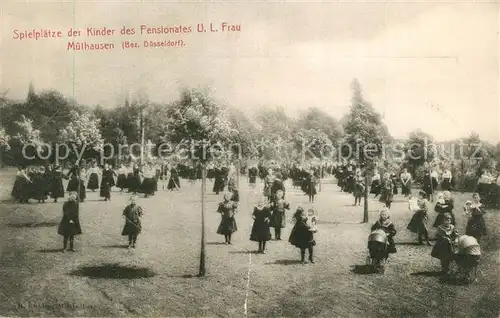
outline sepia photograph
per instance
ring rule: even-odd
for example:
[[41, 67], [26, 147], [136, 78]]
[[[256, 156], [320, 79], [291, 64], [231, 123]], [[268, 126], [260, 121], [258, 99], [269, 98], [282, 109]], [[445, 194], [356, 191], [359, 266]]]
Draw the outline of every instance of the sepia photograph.
[[0, 317], [500, 317], [500, 1], [417, 1], [286, 1], [39, 0], [1, 0], [0, 13]]

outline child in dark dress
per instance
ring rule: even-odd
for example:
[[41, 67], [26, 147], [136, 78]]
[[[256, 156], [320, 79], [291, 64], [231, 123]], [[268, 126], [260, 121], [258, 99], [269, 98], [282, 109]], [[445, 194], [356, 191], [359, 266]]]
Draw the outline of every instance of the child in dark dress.
[[458, 237], [458, 233], [455, 227], [452, 223], [452, 215], [445, 212], [443, 222], [437, 229], [437, 233], [436, 235], [437, 239], [436, 243], [433, 248], [431, 254], [432, 257], [437, 258], [441, 261], [442, 274], [444, 275], [448, 274], [450, 264], [454, 257], [454, 243]]
[[263, 197], [259, 201], [256, 207], [254, 207], [253, 216], [254, 222], [252, 228], [250, 239], [252, 241], [258, 242], [259, 246], [258, 253], [266, 254], [265, 253], [266, 242], [271, 239], [270, 226], [271, 213], [270, 208], [266, 205], [267, 199]]
[[125, 223], [124, 227], [122, 231], [122, 235], [128, 236], [128, 248], [136, 248], [137, 238], [140, 233], [142, 229], [140, 218], [142, 217], [143, 211], [142, 207], [136, 204], [136, 196], [132, 196], [130, 199], [130, 204], [124, 209], [123, 214], [125, 219]]
[[390, 215], [388, 207], [382, 207], [379, 213], [379, 219], [371, 228], [372, 232], [378, 229], [382, 230], [387, 234], [388, 244], [388, 250], [387, 248], [388, 253], [395, 253], [397, 252], [394, 240], [394, 237], [397, 233], [396, 229], [394, 225], [390, 219]]
[[298, 207], [296, 212], [294, 216], [294, 219], [296, 222], [292, 230], [290, 235], [289, 242], [293, 245], [299, 248], [301, 252], [301, 260], [302, 264], [305, 264], [305, 250], [307, 249], [309, 253], [309, 261], [314, 264], [313, 252], [313, 248], [316, 244], [314, 237], [313, 231], [315, 231], [315, 227], [313, 227], [310, 221], [308, 223], [308, 216], [302, 207]]
[[80, 225], [78, 208], [77, 197], [76, 193], [70, 193], [68, 200], [63, 205], [63, 216], [58, 228], [58, 233], [64, 237], [62, 253], [67, 250], [68, 242], [69, 240], [69, 251], [75, 252], [74, 245], [74, 236], [82, 233]]

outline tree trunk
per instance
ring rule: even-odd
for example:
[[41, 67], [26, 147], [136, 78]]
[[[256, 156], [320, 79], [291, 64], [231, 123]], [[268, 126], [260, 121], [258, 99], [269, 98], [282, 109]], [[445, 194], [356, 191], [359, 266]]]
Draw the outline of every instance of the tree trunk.
[[200, 257], [199, 272], [198, 277], [204, 277], [206, 273], [205, 262], [206, 257], [205, 250], [205, 202], [206, 180], [206, 165], [204, 162], [202, 165], [202, 169], [201, 202], [201, 246]]

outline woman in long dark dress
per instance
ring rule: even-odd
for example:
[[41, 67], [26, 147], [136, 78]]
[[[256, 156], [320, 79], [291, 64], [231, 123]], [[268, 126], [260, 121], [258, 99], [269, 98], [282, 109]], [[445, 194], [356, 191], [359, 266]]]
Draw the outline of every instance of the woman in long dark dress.
[[88, 172], [88, 181], [87, 188], [93, 191], [93, 192], [97, 189], [99, 188], [99, 175], [101, 175], [101, 171], [100, 169], [95, 162], [93, 162], [91, 167]]
[[379, 194], [380, 196], [381, 188], [381, 184], [380, 175], [378, 171], [375, 171], [374, 175], [373, 175], [370, 187], [370, 193], [375, 195], [374, 198], [376, 198]]
[[258, 203], [256, 207], [254, 207], [253, 216], [254, 221], [251, 232], [250, 239], [252, 241], [258, 242], [259, 246], [258, 249], [258, 253], [265, 253], [266, 242], [270, 240], [271, 238], [270, 228], [271, 214], [270, 208], [266, 206], [267, 198], [262, 198]]
[[283, 196], [284, 194], [282, 190], [278, 190], [276, 194], [276, 199], [272, 203], [271, 210], [272, 208], [272, 226], [274, 227], [275, 235], [275, 240], [281, 240], [281, 232], [282, 228], [285, 228], [286, 224], [286, 210], [290, 210], [290, 204], [284, 200]]
[[144, 193], [145, 198], [146, 198], [154, 194], [154, 189], [155, 187], [154, 182], [155, 172], [150, 165], [144, 165], [142, 171], [143, 180], [141, 186], [141, 192]]
[[137, 243], [137, 236], [142, 232], [142, 227], [140, 219], [143, 215], [143, 211], [142, 207], [136, 204], [136, 197], [132, 196], [130, 199], [130, 203], [126, 207], [123, 212], [123, 216], [125, 219], [125, 224], [121, 234], [124, 236], [128, 236], [128, 248], [135, 248]]
[[63, 205], [63, 216], [58, 228], [58, 233], [64, 237], [63, 242], [63, 252], [66, 252], [67, 247], [69, 241], [69, 251], [75, 252], [74, 245], [74, 236], [82, 233], [80, 224], [79, 217], [78, 205], [75, 193], [70, 193], [68, 200]]
[[393, 194], [396, 195], [400, 192], [398, 192], [397, 182], [398, 178], [396, 174], [395, 173], [391, 173], [391, 178], [393, 185]]
[[394, 185], [389, 173], [385, 173], [382, 181], [381, 188], [381, 194], [379, 200], [379, 201], [385, 203], [386, 207], [390, 208], [392, 203], [394, 194], [393, 189]]
[[401, 178], [402, 188], [401, 193], [406, 197], [408, 197], [410, 194], [411, 196], [412, 182], [412, 178], [411, 174], [406, 170], [408, 169], [403, 169], [403, 172], [400, 177]]
[[170, 178], [167, 187], [167, 189], [171, 191], [176, 190], [180, 190], [180, 183], [178, 170], [174, 167], [173, 166], [170, 170]]
[[237, 227], [235, 217], [236, 210], [238, 206], [236, 202], [231, 201], [232, 193], [226, 193], [224, 196], [224, 201], [220, 203], [218, 207], [217, 212], [221, 214], [221, 221], [219, 225], [217, 230], [217, 234], [224, 235], [225, 239], [225, 244], [231, 244], [231, 237], [233, 233], [237, 231]]
[[105, 202], [111, 200], [111, 189], [115, 184], [114, 177], [116, 174], [109, 166], [108, 164], [105, 164], [102, 173], [102, 179], [100, 189], [100, 197], [104, 198]]
[[256, 166], [253, 166], [249, 169], [248, 174], [250, 187], [254, 188], [256, 184], [256, 180], [258, 175], [258, 170]]
[[362, 198], [364, 197], [365, 187], [364, 181], [364, 177], [362, 176], [360, 171], [359, 170], [356, 174], [355, 181], [355, 185], [354, 189], [353, 194], [355, 201], [353, 205], [356, 206], [356, 205], [360, 206]]
[[116, 186], [119, 188], [121, 193], [123, 192], [123, 190], [128, 188], [128, 184], [127, 180], [128, 176], [128, 171], [126, 166], [122, 163], [119, 169], [117, 174], [118, 174]]
[[34, 188], [34, 198], [38, 200], [39, 203], [45, 203], [46, 198], [47, 200], [47, 194], [46, 196], [48, 184], [46, 181], [45, 176], [45, 169], [42, 165], [36, 173], [33, 180]]
[[487, 235], [487, 230], [484, 218], [483, 216], [485, 212], [484, 207], [481, 203], [479, 194], [475, 193], [473, 196], [473, 200], [471, 204], [466, 205], [466, 213], [469, 217], [466, 228], [466, 235], [473, 236], [479, 243], [483, 235]]
[[314, 203], [315, 195], [317, 194], [316, 185], [316, 178], [313, 173], [314, 172], [310, 171], [306, 179], [306, 194], [308, 195], [310, 204], [311, 203]]
[[54, 200], [54, 202], [57, 202], [58, 198], [64, 198], [64, 190], [63, 183], [62, 178], [63, 180], [63, 175], [60, 167], [56, 165], [52, 174], [51, 183], [50, 188], [51, 186], [51, 196]]

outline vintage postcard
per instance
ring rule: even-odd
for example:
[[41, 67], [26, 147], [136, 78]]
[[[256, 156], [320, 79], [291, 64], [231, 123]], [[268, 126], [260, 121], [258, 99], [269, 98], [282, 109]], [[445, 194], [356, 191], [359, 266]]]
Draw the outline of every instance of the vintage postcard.
[[3, 0], [0, 4], [0, 311], [2, 317], [500, 317], [500, 80], [499, 51], [500, 3], [496, 1], [339, 1], [305, 1]]

